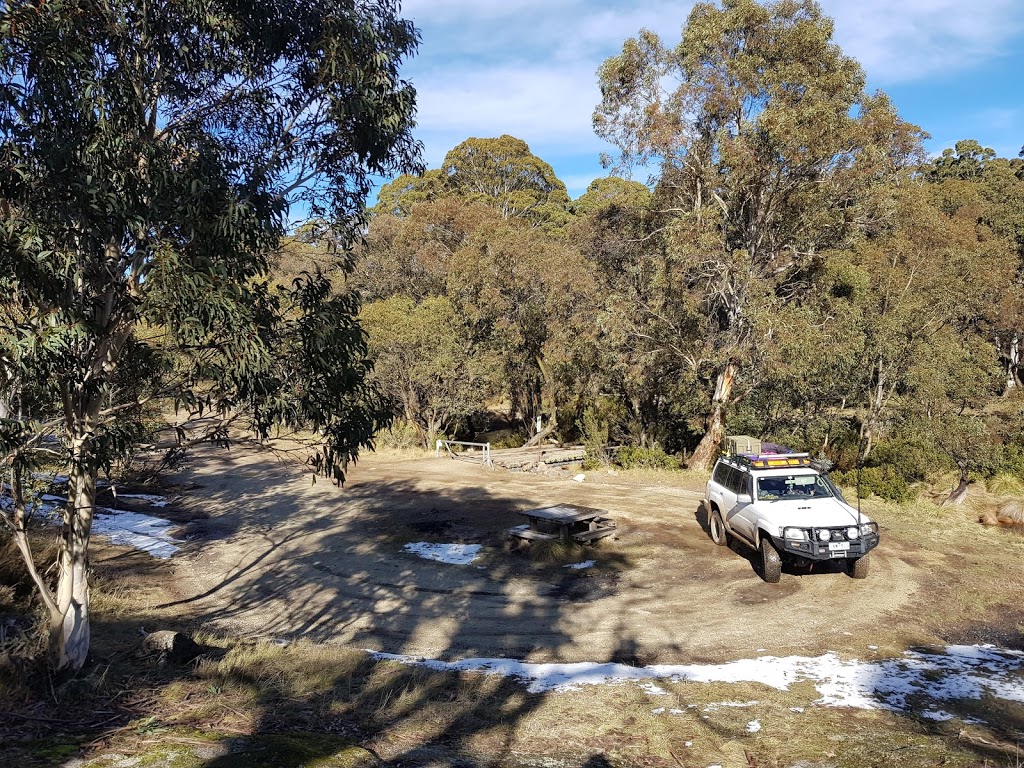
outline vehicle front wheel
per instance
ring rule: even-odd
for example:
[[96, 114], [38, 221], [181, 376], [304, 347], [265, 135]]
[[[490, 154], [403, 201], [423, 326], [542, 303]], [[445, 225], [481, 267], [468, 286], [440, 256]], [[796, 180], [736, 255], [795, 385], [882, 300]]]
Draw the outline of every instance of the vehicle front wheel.
[[710, 537], [715, 544], [719, 546], [728, 546], [730, 537], [725, 527], [720, 512], [716, 509], [712, 509], [708, 522], [709, 524]]
[[768, 536], [762, 536], [760, 543], [761, 565], [761, 576], [764, 581], [768, 583], [778, 583], [781, 578], [781, 558], [776, 548]]
[[847, 566], [850, 577], [856, 579], [863, 579], [867, 577], [869, 572], [869, 567], [870, 561], [867, 556], [863, 556], [854, 560], [848, 561]]

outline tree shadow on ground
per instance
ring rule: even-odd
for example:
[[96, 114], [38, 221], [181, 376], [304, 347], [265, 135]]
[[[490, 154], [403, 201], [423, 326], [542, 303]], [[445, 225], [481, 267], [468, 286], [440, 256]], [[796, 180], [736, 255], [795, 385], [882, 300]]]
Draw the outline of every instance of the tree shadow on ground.
[[[91, 669], [52, 696], [59, 702], [37, 721], [59, 720], [62, 708], [111, 696], [109, 724], [78, 720], [70, 728], [89, 731], [93, 745], [124, 742], [126, 725], [134, 723], [128, 742], [143, 743], [170, 727], [180, 742], [182, 729], [237, 734], [219, 755], [207, 753], [204, 764], [216, 768], [241, 765], [299, 765], [330, 758], [354, 743], [371, 752], [377, 765], [492, 764], [507, 760], [521, 725], [547, 697], [509, 678], [476, 674], [453, 675], [376, 659], [360, 651], [306, 645], [304, 641], [343, 641], [347, 646], [400, 653], [423, 648], [432, 658], [455, 659], [479, 653], [489, 656], [589, 656], [562, 624], [575, 608], [615, 589], [615, 571], [627, 565], [611, 545], [557, 552], [550, 562], [503, 548], [507, 528], [521, 521], [515, 512], [537, 506], [534, 500], [496, 495], [482, 488], [426, 490], [405, 482], [371, 482], [339, 492], [359, 513], [304, 514], [303, 505], [317, 502], [317, 493], [273, 496], [255, 482], [239, 492], [238, 482], [205, 489], [203, 500], [232, 513], [203, 518], [204, 529], [237, 538], [231, 565], [215, 583], [127, 619], [96, 615]], [[236, 645], [224, 658], [156, 668], [135, 657], [143, 630], [163, 628], [238, 628], [244, 635], [279, 641]], [[431, 562], [404, 551], [404, 543], [421, 540], [483, 544], [482, 566]], [[123, 578], [142, 555], [117, 554], [103, 561], [111, 581]], [[104, 680], [143, 680], [147, 696], [127, 696], [96, 678]], [[254, 479], [283, 469], [274, 461], [254, 461], [239, 470]], [[196, 536], [183, 545], [182, 557], [203, 559], [210, 541]], [[587, 556], [600, 561], [596, 568], [575, 570], [562, 567]], [[250, 608], [259, 603], [259, 625], [248, 624]], [[246, 717], [232, 718], [233, 705], [243, 706]]]
[[[260, 484], [264, 474], [283, 471], [278, 462], [257, 460], [238, 470], [226, 462], [223, 469], [253, 481], [209, 485], [202, 496], [219, 510], [208, 523], [237, 539], [231, 561], [214, 583], [129, 618], [101, 614], [94, 624], [94, 659], [75, 685], [52, 691], [61, 704], [39, 712], [37, 732], [51, 731], [76, 706], [113, 714], [109, 722], [65, 720], [71, 743], [142, 751], [158, 744], [169, 750], [186, 743], [205, 767], [335, 765], [524, 765], [539, 756], [556, 757], [565, 765], [660, 764], [637, 749], [637, 764], [594, 753], [601, 714], [577, 709], [579, 739], [560, 744], [534, 731], [533, 719], [554, 694], [532, 693], [519, 681], [477, 673], [453, 674], [377, 660], [357, 648], [454, 660], [477, 655], [553, 661], [609, 661], [640, 666], [656, 661], [637, 615], [606, 615], [600, 638], [582, 633], [576, 615], [618, 588], [617, 574], [631, 565], [613, 545], [595, 550], [599, 566], [579, 572], [503, 549], [505, 529], [521, 521], [516, 512], [543, 505], [538, 499], [500, 493], [470, 484], [456, 489], [406, 480], [366, 480], [338, 492], [345, 502], [320, 514], [307, 513], [324, 499], [316, 492], [277, 495]], [[222, 656], [190, 665], [157, 667], [135, 658], [142, 628], [239, 628], [241, 634], [264, 639], [223, 643]], [[421, 540], [484, 545], [480, 563], [457, 566], [423, 560], [404, 551], [404, 543]], [[136, 557], [141, 569], [160, 570], [145, 556], [118, 555], [98, 565], [107, 573], [128, 579]], [[992, 720], [995, 704], [969, 701], [946, 707], [953, 715]], [[965, 751], [984, 759], [1003, 758], [1003, 741], [959, 741]], [[212, 539], [195, 538], [184, 545], [184, 563], [208, 557]], [[1007, 743], [1024, 725], [1016, 713], [999, 717], [998, 734]], [[907, 715], [921, 732], [957, 739], [945, 726]], [[657, 584], [637, 602], [658, 603], [667, 589]], [[64, 765], [65, 757], [42, 756], [35, 765]], [[678, 733], [666, 742], [676, 754], [682, 754]], [[258, 625], [250, 622], [252, 605], [261, 605]], [[23, 750], [10, 764], [32, 765]]]

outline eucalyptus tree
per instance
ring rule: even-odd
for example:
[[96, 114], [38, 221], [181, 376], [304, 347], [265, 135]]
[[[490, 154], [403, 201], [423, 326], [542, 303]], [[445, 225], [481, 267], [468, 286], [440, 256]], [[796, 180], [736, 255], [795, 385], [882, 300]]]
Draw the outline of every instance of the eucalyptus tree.
[[448, 192], [470, 201], [482, 202], [496, 207], [504, 218], [519, 218], [553, 233], [559, 233], [569, 221], [567, 209], [570, 201], [565, 186], [548, 163], [532, 153], [524, 140], [508, 135], [495, 138], [469, 138], [448, 152], [440, 169]]
[[401, 415], [416, 431], [424, 448], [432, 448], [438, 435], [450, 435], [464, 426], [473, 414], [484, 409], [489, 399], [498, 391], [500, 358], [485, 346], [473, 344], [464, 322], [450, 301], [444, 296], [430, 296], [418, 302], [405, 295], [394, 295], [389, 298], [369, 303], [363, 308], [360, 318], [368, 334], [370, 352], [374, 359], [373, 378], [398, 406]]
[[1012, 250], [1016, 273], [999, 298], [992, 296], [991, 337], [999, 353], [1004, 369], [1003, 392], [1011, 392], [1024, 384], [1024, 162], [1018, 159], [999, 158], [993, 150], [982, 146], [976, 140], [963, 140], [922, 168], [922, 177], [935, 187], [935, 194], [944, 210], [950, 213], [962, 211], [975, 216], [979, 224], [994, 236], [1003, 239]]
[[921, 158], [919, 130], [901, 120], [884, 94], [865, 94], [863, 71], [832, 41], [833, 25], [813, 0], [782, 0], [762, 6], [753, 0], [724, 0], [721, 6], [701, 2], [692, 9], [679, 44], [671, 48], [646, 29], [623, 45], [622, 53], [605, 61], [599, 72], [602, 100], [594, 115], [595, 131], [620, 149], [620, 166], [653, 165], [658, 168], [655, 195], [661, 219], [654, 228], [660, 244], [659, 293], [638, 310], [662, 330], [654, 339], [709, 391], [701, 440], [691, 459], [691, 466], [708, 468], [724, 434], [725, 409], [753, 383], [760, 348], [770, 336], [774, 308], [799, 298], [826, 251], [843, 245], [853, 230], [870, 227], [885, 208], [866, 205], [872, 188], [891, 182]]
[[[398, 15], [397, 2], [358, 0], [247, 0], [51, 0], [5, 2], [0, 13], [0, 359], [8, 381], [16, 380], [19, 418], [2, 421], [0, 464], [10, 470], [13, 501], [2, 515], [21, 547], [28, 570], [48, 611], [54, 665], [81, 668], [89, 646], [89, 546], [98, 472], [137, 438], [143, 406], [163, 400], [220, 414], [248, 412], [255, 432], [265, 436], [274, 424], [301, 425], [318, 436], [312, 468], [337, 480], [386, 415], [378, 393], [367, 381], [366, 340], [355, 319], [359, 301], [315, 272], [303, 275], [287, 290], [275, 290], [265, 280], [269, 259], [284, 231], [290, 209], [339, 222], [326, 236], [343, 257], [373, 175], [418, 171], [418, 146], [412, 138], [415, 90], [400, 77], [399, 65], [417, 47], [418, 32]], [[43, 450], [68, 469], [69, 489], [54, 570], [36, 569], [28, 541], [22, 475]]]

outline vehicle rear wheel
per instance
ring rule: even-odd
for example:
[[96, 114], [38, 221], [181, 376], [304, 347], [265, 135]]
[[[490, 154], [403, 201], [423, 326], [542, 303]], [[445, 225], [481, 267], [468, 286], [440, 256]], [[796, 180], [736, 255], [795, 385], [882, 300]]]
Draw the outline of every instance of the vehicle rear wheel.
[[870, 561], [866, 555], [862, 557], [848, 561], [847, 566], [850, 577], [856, 579], [863, 579], [868, 577]]
[[776, 548], [767, 535], [761, 537], [760, 545], [761, 563], [761, 576], [764, 581], [768, 583], [778, 583], [781, 578], [781, 558]]
[[708, 520], [710, 536], [713, 542], [719, 546], [728, 546], [730, 537], [725, 527], [720, 512], [716, 509], [712, 509]]

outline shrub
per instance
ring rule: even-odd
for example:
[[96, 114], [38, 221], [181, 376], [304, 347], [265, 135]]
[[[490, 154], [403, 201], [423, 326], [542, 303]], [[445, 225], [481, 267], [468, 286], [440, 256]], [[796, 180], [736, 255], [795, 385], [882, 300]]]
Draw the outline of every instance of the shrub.
[[491, 449], [509, 449], [522, 447], [527, 442], [528, 438], [523, 433], [513, 429], [507, 429], [488, 433], [481, 439], [486, 442], [491, 442]]
[[624, 469], [646, 468], [661, 469], [677, 469], [679, 465], [678, 459], [665, 453], [661, 447], [645, 448], [638, 446], [622, 446], [616, 454], [615, 461]]
[[423, 448], [421, 433], [412, 422], [400, 419], [393, 422], [392, 426], [378, 433], [375, 437], [378, 444], [383, 447], [404, 450], [418, 448]]
[[[864, 467], [861, 474], [860, 487], [860, 498], [867, 498], [872, 495], [888, 500], [902, 503], [912, 500], [916, 494], [905, 478], [889, 465]], [[837, 472], [832, 474], [832, 478], [836, 483], [852, 489], [857, 489], [857, 469], [844, 472]]]
[[577, 425], [581, 433], [586, 456], [581, 467], [586, 470], [593, 470], [609, 464], [608, 452], [607, 448], [609, 440], [609, 424], [607, 420], [600, 417], [596, 409], [592, 407], [587, 407], [584, 412], [582, 418]]

